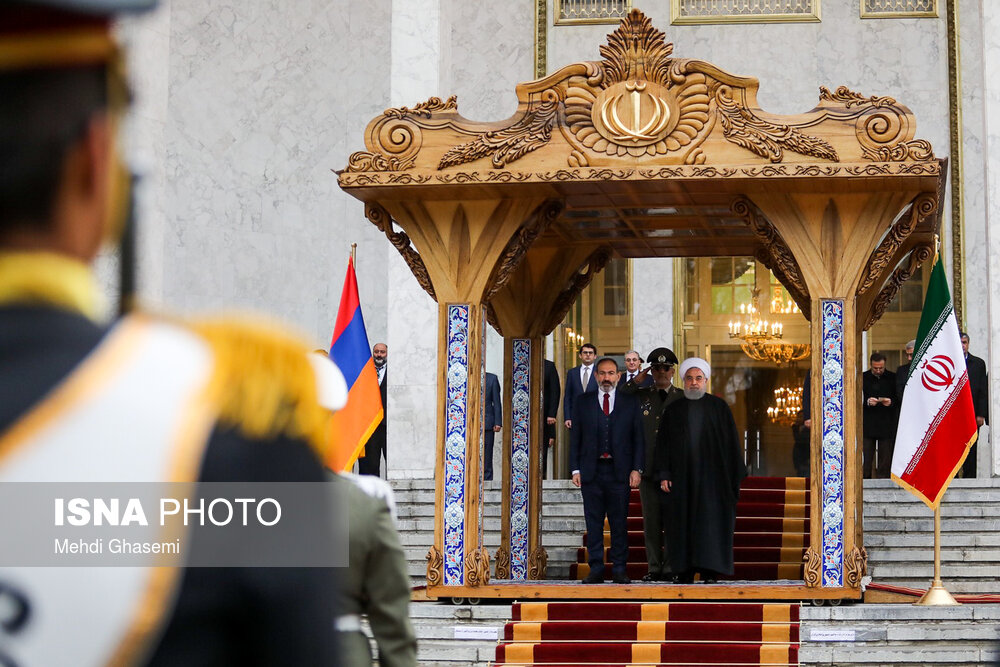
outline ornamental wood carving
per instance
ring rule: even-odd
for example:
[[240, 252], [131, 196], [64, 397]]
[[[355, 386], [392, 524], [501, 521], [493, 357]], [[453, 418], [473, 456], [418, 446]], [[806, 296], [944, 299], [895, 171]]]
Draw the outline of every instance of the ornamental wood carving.
[[393, 228], [392, 218], [386, 210], [377, 203], [366, 203], [365, 212], [366, 217], [382, 231], [401, 255], [419, 284], [436, 302], [436, 294], [428, 272], [419, 254], [411, 245], [410, 237], [403, 232], [396, 232]]
[[858, 295], [864, 294], [878, 279], [883, 274], [892, 258], [900, 246], [919, 224], [935, 213], [937, 209], [937, 196], [928, 194], [921, 194], [913, 202], [908, 215], [904, 215], [892, 225], [878, 246], [872, 253], [864, 270], [863, 276], [856, 293]]
[[845, 557], [845, 581], [846, 585], [852, 588], [859, 588], [861, 584], [862, 579], [867, 572], [867, 552], [863, 547], [855, 546]]
[[820, 586], [821, 580], [821, 557], [815, 547], [809, 547], [803, 557], [804, 563], [804, 582], [807, 587], [816, 587]]
[[546, 578], [547, 564], [547, 552], [543, 547], [539, 546], [529, 554], [527, 576], [528, 580], [543, 580]]
[[556, 200], [552, 200], [543, 204], [532, 218], [527, 221], [509, 241], [490, 277], [484, 301], [489, 302], [508, 281], [511, 274], [521, 262], [528, 249], [538, 236], [542, 232], [557, 218], [563, 208], [563, 202]]
[[506, 547], [500, 546], [495, 555], [496, 564], [495, 567], [495, 577], [498, 579], [510, 579], [510, 559], [509, 552]]
[[488, 584], [490, 579], [489, 554], [484, 546], [479, 549], [471, 552], [466, 556], [465, 563], [465, 570], [466, 580], [468, 585], [474, 587], [482, 586]]
[[428, 562], [427, 567], [426, 580], [428, 586], [437, 586], [442, 583], [443, 573], [443, 558], [441, 553], [436, 546], [431, 545], [426, 558]]
[[862, 329], [867, 330], [881, 318], [889, 305], [895, 297], [903, 283], [910, 279], [921, 265], [933, 256], [933, 245], [925, 244], [916, 247], [911, 251], [906, 265], [897, 267], [872, 304], [871, 310]]
[[787, 244], [776, 229], [749, 199], [741, 197], [734, 201], [731, 208], [734, 214], [744, 219], [759, 241], [761, 245], [755, 257], [771, 270], [787, 290], [807, 320], [811, 319], [810, 295], [800, 268]]
[[[763, 111], [757, 103], [757, 79], [733, 75], [701, 60], [673, 57], [674, 47], [640, 10], [633, 10], [599, 49], [601, 60], [570, 64], [547, 77], [517, 86], [518, 112], [506, 121], [475, 123], [460, 116], [455, 98], [432, 98], [416, 106], [389, 109], [370, 123], [365, 133], [366, 150], [353, 153], [340, 177], [343, 187], [400, 183], [389, 178], [359, 179], [356, 174], [419, 172], [419, 178], [439, 177], [444, 182], [487, 182], [489, 170], [501, 170], [509, 180], [554, 173], [553, 168], [569, 168], [565, 177], [591, 179], [596, 175], [571, 171], [581, 167], [612, 167], [628, 164], [653, 165], [739, 165], [799, 163], [810, 160], [817, 166], [862, 162], [933, 162], [930, 143], [914, 138], [916, 125], [911, 112], [891, 97], [861, 95], [842, 86], [833, 91], [822, 86], [817, 107], [801, 115], [781, 116]], [[539, 156], [518, 172], [509, 169], [530, 154]], [[460, 169], [467, 163], [478, 163], [475, 170]]]
[[556, 299], [549, 317], [542, 329], [544, 331], [552, 331], [563, 320], [581, 292], [588, 286], [593, 279], [606, 265], [612, 255], [612, 248], [604, 246], [598, 249], [591, 255], [578, 272], [569, 282]]

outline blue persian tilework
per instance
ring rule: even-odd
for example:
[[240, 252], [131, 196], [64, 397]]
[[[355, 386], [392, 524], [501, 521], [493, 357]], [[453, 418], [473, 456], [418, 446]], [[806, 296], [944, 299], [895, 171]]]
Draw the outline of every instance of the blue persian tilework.
[[844, 454], [845, 444], [844, 415], [844, 301], [824, 299], [821, 303], [822, 327], [822, 530], [822, 586], [827, 587], [838, 587], [843, 585], [844, 536]]
[[514, 339], [513, 344], [512, 395], [512, 458], [510, 518], [511, 533], [510, 552], [510, 571], [512, 580], [527, 580], [528, 545], [528, 507], [529, 487], [528, 482], [529, 462], [530, 396], [530, 373], [531, 339]]
[[445, 429], [444, 550], [444, 585], [464, 585], [465, 479], [465, 462], [467, 435], [467, 403], [469, 372], [469, 320], [470, 308], [468, 304], [448, 305], [447, 330], [447, 376]]

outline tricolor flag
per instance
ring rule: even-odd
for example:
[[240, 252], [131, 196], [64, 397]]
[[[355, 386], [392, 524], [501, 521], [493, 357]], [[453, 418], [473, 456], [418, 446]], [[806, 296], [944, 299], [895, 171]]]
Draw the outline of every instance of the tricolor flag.
[[338, 313], [330, 348], [330, 356], [343, 374], [348, 390], [347, 404], [333, 415], [331, 422], [331, 445], [325, 465], [337, 472], [350, 470], [357, 458], [363, 453], [365, 444], [383, 418], [383, 409], [377, 375], [364, 323], [358, 294], [357, 281], [352, 258], [349, 262]]
[[950, 293], [941, 262], [936, 261], [932, 270], [902, 401], [891, 469], [892, 479], [924, 501], [932, 509], [936, 509], [945, 491], [977, 438], [977, 425], [962, 345]]

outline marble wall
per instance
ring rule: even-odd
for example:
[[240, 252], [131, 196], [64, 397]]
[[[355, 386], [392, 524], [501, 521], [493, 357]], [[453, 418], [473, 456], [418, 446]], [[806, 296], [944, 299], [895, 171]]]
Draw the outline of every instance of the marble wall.
[[[986, 284], [994, 287], [979, 295], [977, 303], [984, 304], [988, 314], [990, 326], [989, 347], [979, 347], [987, 361], [990, 376], [991, 414], [995, 420], [1000, 413], [1000, 292], [995, 288], [995, 281], [1000, 275], [1000, 6], [990, 0], [980, 0], [983, 47], [982, 51], [984, 92], [983, 97], [985, 129], [986, 158], [983, 162], [987, 197], [986, 217]], [[1000, 458], [994, 451], [993, 464], [993, 474], [1000, 474]]]
[[[645, 258], [632, 260], [632, 276], [633, 280], [632, 299], [632, 345], [644, 359], [654, 348], [662, 346], [674, 349], [673, 312], [674, 260], [670, 258]], [[680, 360], [684, 355], [679, 350], [674, 350]]]

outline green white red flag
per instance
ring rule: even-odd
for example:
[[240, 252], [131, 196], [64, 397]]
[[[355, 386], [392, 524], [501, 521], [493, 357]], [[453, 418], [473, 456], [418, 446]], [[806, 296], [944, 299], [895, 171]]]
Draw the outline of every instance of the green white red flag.
[[931, 272], [912, 360], [902, 399], [891, 470], [893, 480], [920, 498], [932, 509], [936, 509], [944, 493], [968, 454], [977, 437], [977, 426], [965, 360], [950, 292], [941, 262], [936, 261]]

